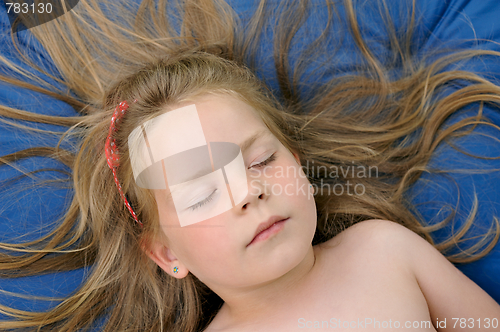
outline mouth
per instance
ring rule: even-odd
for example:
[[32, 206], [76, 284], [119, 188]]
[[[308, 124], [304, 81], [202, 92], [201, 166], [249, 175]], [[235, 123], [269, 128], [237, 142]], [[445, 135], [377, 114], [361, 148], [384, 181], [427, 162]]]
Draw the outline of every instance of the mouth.
[[290, 217], [275, 216], [271, 216], [267, 221], [260, 223], [256, 230], [255, 234], [251, 242], [247, 244], [247, 247], [257, 242], [263, 241], [267, 239], [275, 234], [279, 232], [284, 228], [284, 224]]

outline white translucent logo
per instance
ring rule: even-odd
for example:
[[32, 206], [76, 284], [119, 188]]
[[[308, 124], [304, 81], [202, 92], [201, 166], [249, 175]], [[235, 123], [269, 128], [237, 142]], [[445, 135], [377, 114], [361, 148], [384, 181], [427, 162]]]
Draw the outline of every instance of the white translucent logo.
[[149, 189], [169, 189], [181, 226], [187, 226], [211, 218], [229, 210], [242, 201], [248, 195], [248, 186], [244, 162], [241, 150], [237, 144], [229, 142], [206, 142], [202, 126], [195, 105], [189, 105], [163, 114], [134, 129], [128, 138], [130, 151], [130, 156], [134, 178], [138, 186]]

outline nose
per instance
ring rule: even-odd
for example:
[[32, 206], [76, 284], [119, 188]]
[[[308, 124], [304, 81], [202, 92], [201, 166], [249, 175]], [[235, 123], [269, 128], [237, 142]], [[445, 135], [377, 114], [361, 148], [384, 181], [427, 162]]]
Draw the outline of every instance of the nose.
[[270, 194], [266, 185], [259, 180], [252, 179], [249, 184], [248, 194], [243, 201], [239, 204], [241, 207], [241, 211], [246, 210], [249, 206], [258, 204], [261, 201], [265, 201], [269, 198]]

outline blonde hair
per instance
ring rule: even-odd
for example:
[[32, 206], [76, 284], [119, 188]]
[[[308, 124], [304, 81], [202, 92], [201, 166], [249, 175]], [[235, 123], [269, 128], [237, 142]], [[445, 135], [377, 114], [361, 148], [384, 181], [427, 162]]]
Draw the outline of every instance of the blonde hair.
[[[45, 313], [24, 312], [3, 306], [2, 310], [17, 320], [0, 322], [0, 327], [7, 329], [74, 331], [91, 325], [102, 315], [108, 314], [104, 331], [197, 331], [203, 328], [217, 312], [222, 301], [192, 274], [181, 280], [170, 277], [145, 256], [143, 248], [159, 231], [156, 204], [152, 194], [134, 184], [128, 153], [128, 136], [136, 126], [164, 112], [167, 106], [208, 93], [231, 94], [253, 107], [269, 128], [287, 148], [298, 153], [304, 166], [311, 161], [318, 167], [356, 165], [377, 167], [380, 177], [332, 179], [310, 175], [311, 183], [355, 180], [366, 188], [364, 195], [343, 195], [317, 194], [318, 225], [313, 244], [324, 242], [356, 222], [372, 218], [388, 219], [400, 223], [433, 243], [429, 234], [450, 221], [446, 220], [435, 226], [427, 226], [413, 214], [414, 210], [404, 196], [406, 189], [428, 170], [427, 165], [438, 144], [448, 139], [468, 134], [479, 123], [499, 129], [481, 116], [482, 104], [500, 102], [500, 88], [477, 74], [459, 70], [443, 71], [450, 64], [481, 55], [500, 56], [490, 51], [462, 51], [441, 57], [427, 65], [427, 59], [415, 60], [410, 49], [414, 15], [410, 16], [409, 31], [405, 38], [396, 38], [396, 31], [389, 21], [387, 25], [395, 62], [401, 62], [404, 73], [400, 78], [391, 78], [389, 65], [384, 65], [373, 55], [361, 34], [352, 1], [345, 1], [349, 31], [365, 64], [354, 74], [340, 76], [314, 87], [318, 92], [307, 100], [299, 96], [300, 61], [291, 79], [288, 56], [292, 40], [309, 8], [306, 1], [281, 6], [275, 38], [275, 65], [283, 100], [277, 100], [269, 89], [252, 73], [259, 68], [253, 56], [266, 22], [267, 2], [261, 1], [255, 14], [244, 29], [229, 5], [222, 1], [184, 1], [182, 5], [168, 4], [169, 8], [176, 8], [180, 27], [172, 26], [165, 1], [144, 1], [138, 4], [83, 1], [71, 12], [32, 31], [51, 56], [60, 75], [51, 77], [69, 90], [59, 90], [2, 58], [3, 63], [39, 85], [25, 83], [3, 75], [3, 81], [44, 93], [67, 102], [80, 112], [81, 117], [69, 118], [45, 116], [2, 107], [2, 115], [17, 119], [70, 126], [67, 134], [81, 138], [76, 156], [62, 149], [26, 150], [3, 156], [1, 160], [5, 164], [34, 155], [49, 155], [72, 167], [73, 201], [60, 225], [43, 239], [23, 244], [2, 244], [3, 249], [25, 252], [22, 256], [1, 253], [1, 276], [28, 276], [50, 271], [92, 266], [92, 272], [78, 290], [59, 305]], [[118, 174], [122, 187], [144, 226], [139, 228], [121, 200], [105, 158], [104, 147], [113, 109], [122, 100], [128, 100], [130, 106], [115, 136], [121, 160]], [[448, 256], [452, 262], [465, 262], [480, 258], [492, 249], [500, 235], [500, 224], [496, 218], [480, 244], [464, 253]], [[444, 128], [445, 119], [463, 107], [476, 102], [481, 105], [478, 115]], [[474, 219], [474, 210], [459, 233], [435, 246], [443, 252], [463, 240]], [[470, 84], [441, 99], [437, 98], [447, 83], [465, 79]], [[328, 39], [329, 25], [302, 55], [308, 59]], [[336, 7], [326, 0], [330, 23], [336, 15]], [[38, 67], [25, 58], [34, 69]]]

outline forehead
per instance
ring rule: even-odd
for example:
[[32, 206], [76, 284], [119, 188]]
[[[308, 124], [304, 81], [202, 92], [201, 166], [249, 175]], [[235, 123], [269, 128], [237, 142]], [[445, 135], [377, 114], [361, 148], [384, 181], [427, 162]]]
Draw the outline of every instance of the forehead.
[[232, 142], [238, 144], [244, 139], [257, 131], [268, 131], [267, 127], [259, 116], [258, 111], [242, 101], [232, 96], [226, 95], [209, 95], [194, 101], [203, 130], [206, 141]]

